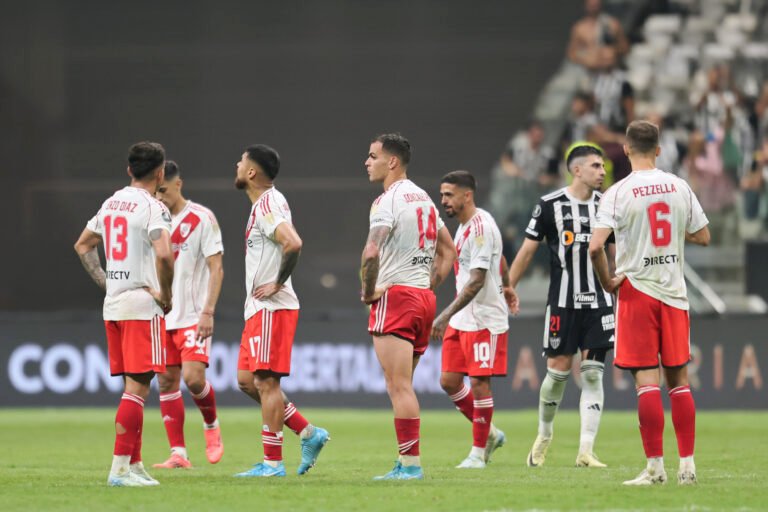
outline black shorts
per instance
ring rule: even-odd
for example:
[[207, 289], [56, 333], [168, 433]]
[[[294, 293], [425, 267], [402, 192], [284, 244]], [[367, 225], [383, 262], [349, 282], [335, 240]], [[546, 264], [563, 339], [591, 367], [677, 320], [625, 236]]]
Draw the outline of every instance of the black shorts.
[[612, 349], [614, 344], [614, 335], [615, 319], [614, 312], [612, 307], [592, 309], [571, 309], [548, 305], [545, 320], [545, 330], [543, 338], [543, 355], [550, 357], [561, 355], [574, 355], [578, 350], [597, 349]]

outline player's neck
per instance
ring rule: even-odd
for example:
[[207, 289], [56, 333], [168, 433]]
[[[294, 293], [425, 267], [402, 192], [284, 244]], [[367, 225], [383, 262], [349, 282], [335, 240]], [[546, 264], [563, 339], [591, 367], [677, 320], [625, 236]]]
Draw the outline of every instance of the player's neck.
[[258, 183], [250, 182], [246, 190], [247, 194], [253, 205], [257, 202], [262, 195], [274, 187], [273, 182], [268, 182]]
[[575, 179], [567, 189], [569, 194], [577, 199], [581, 201], [587, 201], [592, 197], [593, 193], [593, 189], [588, 186], [584, 183]]
[[635, 158], [630, 158], [630, 162], [633, 172], [638, 172], [655, 170], [656, 166], [655, 158], [641, 157]]
[[157, 181], [140, 181], [132, 178], [130, 185], [132, 187], [142, 189], [146, 191], [153, 196], [154, 196], [157, 190]]
[[476, 205], [472, 204], [467, 204], [461, 212], [461, 213], [457, 215], [457, 220], [463, 225], [470, 221], [477, 213], [477, 209]]
[[391, 185], [398, 181], [407, 179], [406, 173], [404, 172], [394, 173], [388, 174], [385, 178], [383, 182], [383, 187], [385, 191], [388, 190]]
[[178, 215], [181, 212], [186, 208], [188, 201], [184, 197], [180, 197], [180, 199], [172, 206], [174, 207], [170, 209], [171, 214], [174, 216]]

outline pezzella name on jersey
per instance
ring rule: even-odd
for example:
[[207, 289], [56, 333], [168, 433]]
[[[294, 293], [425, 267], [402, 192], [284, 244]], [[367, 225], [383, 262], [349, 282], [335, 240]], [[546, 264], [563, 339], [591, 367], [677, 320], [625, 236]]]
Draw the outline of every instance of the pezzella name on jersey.
[[665, 183], [663, 184], [659, 184], [636, 187], [632, 189], [633, 197], [641, 197], [653, 195], [664, 194], [676, 192], [675, 184], [669, 183]]
[[678, 262], [678, 255], [674, 254], [668, 254], [670, 255], [665, 255], [650, 257], [643, 257], [644, 267], [656, 265], [670, 264]]

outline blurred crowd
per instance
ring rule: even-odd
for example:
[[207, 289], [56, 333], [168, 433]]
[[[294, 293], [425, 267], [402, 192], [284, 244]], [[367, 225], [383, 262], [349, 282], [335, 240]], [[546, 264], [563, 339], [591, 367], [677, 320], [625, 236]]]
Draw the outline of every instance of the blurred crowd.
[[569, 107], [558, 124], [533, 119], [510, 139], [493, 170], [489, 208], [502, 226], [506, 242], [505, 253], [510, 259], [522, 242], [531, 211], [541, 195], [568, 184], [568, 177], [562, 159], [565, 150], [573, 141], [584, 140], [600, 144], [606, 155], [606, 188], [632, 171], [623, 152], [624, 130], [628, 123], [639, 118], [651, 120], [661, 128], [661, 153], [656, 166], [685, 178], [696, 193], [709, 217], [713, 243], [728, 246], [747, 240], [768, 237], [768, 85], [757, 72], [742, 88], [734, 78], [732, 59], [701, 57], [689, 61], [690, 75], [686, 76], [679, 95], [665, 106], [652, 102], [655, 89], [649, 88], [643, 92], [643, 101], [639, 101], [631, 70], [627, 70], [626, 61], [636, 43], [631, 43], [618, 19], [602, 11], [601, 0], [585, 0], [585, 16], [573, 25], [564, 66], [574, 86], [569, 91]]

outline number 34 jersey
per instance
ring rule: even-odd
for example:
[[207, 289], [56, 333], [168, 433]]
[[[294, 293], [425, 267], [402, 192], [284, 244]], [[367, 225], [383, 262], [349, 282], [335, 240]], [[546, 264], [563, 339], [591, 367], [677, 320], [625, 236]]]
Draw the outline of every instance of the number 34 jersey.
[[158, 315], [162, 316], [162, 311], [153, 298], [144, 288], [159, 289], [154, 252], [149, 233], [157, 229], [171, 230], [171, 217], [167, 208], [144, 189], [128, 186], [116, 192], [103, 203], [99, 211], [87, 224], [86, 228], [100, 235], [103, 241], [106, 259], [106, 294], [103, 310], [104, 320], [149, 320]]
[[612, 228], [616, 237], [616, 274], [625, 274], [636, 289], [673, 307], [685, 310], [689, 308], [683, 271], [685, 234], [696, 232], [707, 225], [708, 221], [699, 202], [686, 182], [672, 174], [658, 169], [644, 171], [635, 171], [608, 189], [601, 200], [597, 216], [596, 228]]
[[370, 213], [370, 229], [380, 226], [392, 228], [380, 252], [380, 267], [377, 285], [401, 285], [424, 289], [430, 288], [430, 271], [436, 248], [437, 233], [445, 225], [437, 213], [437, 209], [428, 194], [408, 179], [393, 182], [373, 203]]

